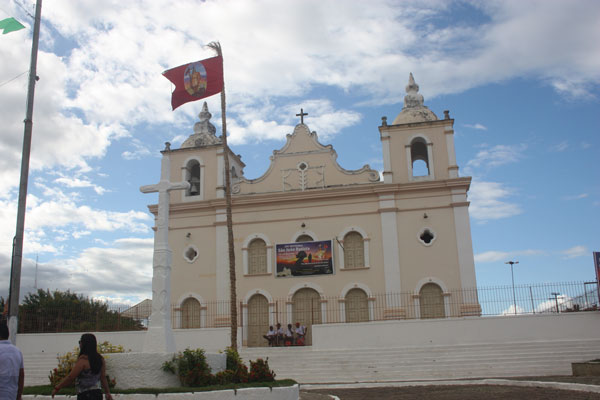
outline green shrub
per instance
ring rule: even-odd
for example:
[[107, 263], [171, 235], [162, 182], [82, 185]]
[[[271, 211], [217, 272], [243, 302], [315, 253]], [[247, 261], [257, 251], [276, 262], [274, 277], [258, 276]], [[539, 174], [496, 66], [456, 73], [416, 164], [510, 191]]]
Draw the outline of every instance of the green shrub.
[[243, 361], [236, 349], [229, 347], [227, 347], [225, 351], [226, 355], [226, 370], [229, 370], [236, 371], [240, 365], [243, 365]]
[[259, 358], [254, 362], [250, 360], [250, 371], [248, 377], [249, 382], [271, 382], [275, 380], [275, 372], [269, 368], [268, 359], [264, 360]]
[[181, 352], [177, 353], [172, 360], [164, 363], [162, 367], [163, 371], [172, 373], [177, 375], [182, 386], [197, 387], [206, 386], [212, 384], [215, 379], [206, 361], [205, 351], [202, 349], [191, 350], [188, 348]]
[[[69, 375], [79, 356], [79, 348], [75, 347], [73, 350], [62, 355], [57, 356], [58, 363], [57, 367], [53, 369], [48, 377], [53, 388], [65, 378], [65, 377]], [[105, 360], [108, 357], [104, 354], [117, 353], [121, 353], [125, 352], [123, 346], [119, 345], [114, 345], [106, 341], [105, 342], [98, 344], [98, 352], [104, 355]], [[110, 378], [107, 374], [107, 380], [111, 388], [116, 385], [116, 380]], [[76, 384], [74, 382], [68, 387], [72, 387]]]

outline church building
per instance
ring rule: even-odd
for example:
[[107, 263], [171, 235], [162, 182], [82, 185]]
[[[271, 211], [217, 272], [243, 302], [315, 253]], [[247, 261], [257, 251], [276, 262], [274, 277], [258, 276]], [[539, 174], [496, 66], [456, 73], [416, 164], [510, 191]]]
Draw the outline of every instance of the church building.
[[[471, 177], [460, 177], [455, 155], [453, 121], [446, 110], [442, 120], [427, 108], [411, 73], [403, 108], [390, 124], [384, 116], [379, 131], [384, 166], [382, 174], [366, 165], [358, 170], [347, 170], [338, 164], [336, 151], [329, 145], [324, 145], [304, 121], [304, 113], [283, 147], [273, 152], [269, 169], [257, 179], [245, 179], [242, 158], [232, 152], [225, 154], [221, 138], [217, 137], [205, 102], [191, 136], [177, 149], [164, 149], [163, 154], [170, 164], [170, 181], [189, 181], [189, 189], [170, 192], [169, 225], [169, 246], [172, 251], [171, 296], [173, 328], [198, 328], [227, 326], [229, 322], [229, 268], [226, 217], [224, 156], [229, 158], [231, 179], [233, 229], [237, 280], [237, 294], [243, 345], [266, 346], [266, 340], [262, 338], [270, 325], [300, 322], [308, 328], [307, 344], [313, 324], [361, 322], [380, 320], [458, 317], [479, 314], [467, 195]], [[158, 206], [152, 205], [149, 210], [156, 215]]]

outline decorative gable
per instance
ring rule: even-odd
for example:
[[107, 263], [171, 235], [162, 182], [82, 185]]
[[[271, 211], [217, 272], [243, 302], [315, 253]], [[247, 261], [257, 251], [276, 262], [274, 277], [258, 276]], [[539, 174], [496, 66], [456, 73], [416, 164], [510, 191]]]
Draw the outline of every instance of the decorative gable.
[[253, 180], [242, 178], [233, 188], [233, 194], [264, 193], [290, 191], [303, 191], [311, 189], [323, 189], [330, 187], [372, 183], [379, 181], [379, 173], [366, 165], [358, 170], [346, 170], [337, 163], [337, 154], [331, 145], [323, 145], [319, 142], [316, 132], [311, 132], [306, 124], [301, 123], [296, 126], [293, 133], [286, 136], [287, 140], [285, 145], [279, 150], [275, 150], [270, 158], [272, 163], [263, 176]]

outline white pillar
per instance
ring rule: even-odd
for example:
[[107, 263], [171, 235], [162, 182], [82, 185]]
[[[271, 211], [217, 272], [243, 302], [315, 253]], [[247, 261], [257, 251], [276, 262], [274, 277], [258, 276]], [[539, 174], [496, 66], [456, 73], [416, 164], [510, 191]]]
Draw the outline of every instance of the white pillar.
[[394, 195], [391, 195], [381, 195], [379, 202], [379, 210], [381, 218], [382, 235], [383, 255], [385, 286], [386, 293], [401, 293], [401, 284], [399, 250], [399, 243], [397, 227], [397, 216]]
[[170, 183], [170, 144], [166, 143], [161, 164], [161, 178], [158, 184], [139, 187], [142, 193], [159, 192], [158, 211], [156, 221], [156, 230], [154, 240], [152, 291], [152, 312], [149, 318], [149, 326], [145, 336], [143, 350], [150, 353], [173, 353], [176, 348], [172, 330], [171, 313], [171, 283], [170, 279], [171, 275], [172, 255], [168, 242], [169, 206], [169, 191], [174, 190], [189, 189], [189, 182]]

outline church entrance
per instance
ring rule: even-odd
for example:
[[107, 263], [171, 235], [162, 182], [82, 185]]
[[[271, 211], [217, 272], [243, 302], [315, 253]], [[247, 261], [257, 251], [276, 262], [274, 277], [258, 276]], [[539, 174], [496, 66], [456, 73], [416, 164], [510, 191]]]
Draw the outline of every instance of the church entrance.
[[292, 298], [292, 304], [293, 326], [297, 322], [307, 327], [307, 333], [305, 343], [307, 345], [312, 345], [312, 324], [320, 324], [322, 321], [320, 296], [318, 292], [313, 289], [308, 288], [304, 288], [297, 291]]
[[248, 326], [247, 347], [256, 347], [267, 346], [267, 341], [263, 337], [267, 332], [269, 328], [269, 307], [268, 300], [263, 295], [255, 294], [249, 299], [247, 308], [248, 314]]
[[434, 283], [427, 283], [420, 289], [420, 310], [421, 318], [425, 319], [428, 318], [445, 318], [445, 313], [444, 300], [441, 287]]
[[201, 328], [201, 320], [200, 316], [201, 312], [201, 306], [197, 299], [193, 298], [187, 298], [183, 303], [181, 307], [181, 328], [186, 329], [197, 328]]
[[351, 290], [346, 294], [345, 301], [345, 314], [346, 322], [364, 322], [369, 320], [368, 299], [366, 293], [360, 289], [356, 288]]

